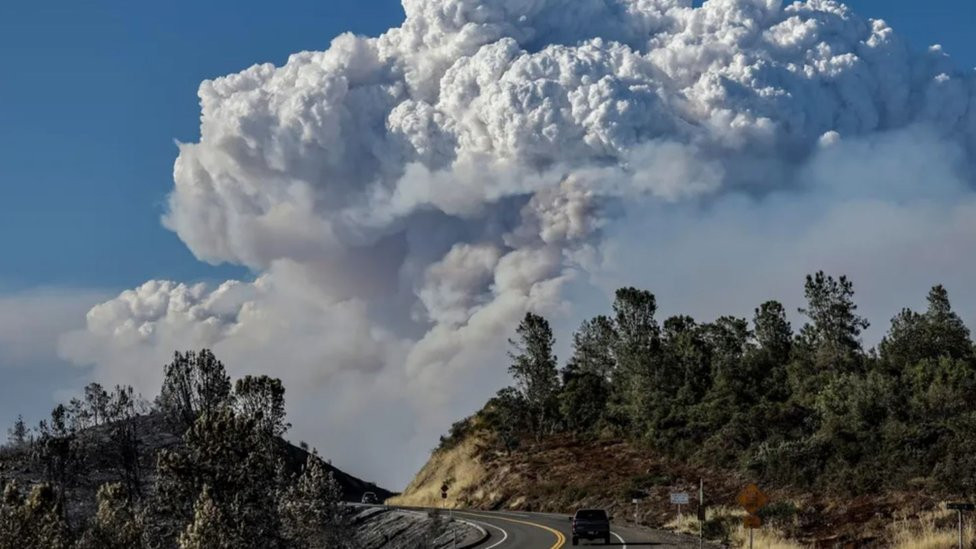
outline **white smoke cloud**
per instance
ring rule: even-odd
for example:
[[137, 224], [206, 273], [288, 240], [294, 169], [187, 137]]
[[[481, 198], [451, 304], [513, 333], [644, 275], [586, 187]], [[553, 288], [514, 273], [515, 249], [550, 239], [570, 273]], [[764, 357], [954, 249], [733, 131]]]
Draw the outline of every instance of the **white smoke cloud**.
[[[797, 296], [803, 273], [819, 268], [847, 272], [873, 291], [865, 310], [890, 315], [906, 293], [924, 295], [924, 284], [971, 277], [973, 170], [976, 157], [976, 75], [958, 72], [940, 49], [912, 50], [883, 21], [862, 19], [835, 1], [712, 0], [695, 9], [689, 0], [404, 0], [406, 21], [378, 38], [339, 35], [327, 51], [295, 53], [282, 68], [264, 64], [201, 84], [201, 141], [181, 145], [165, 222], [202, 261], [243, 264], [261, 273], [254, 282], [228, 282], [214, 289], [155, 280], [90, 310], [86, 329], [64, 336], [62, 356], [151, 390], [172, 350], [211, 345], [235, 373], [268, 372], [286, 381], [295, 436], [317, 444], [341, 466], [402, 487], [447, 424], [476, 408], [505, 381], [505, 339], [527, 309], [551, 314], [567, 327], [606, 302], [614, 283], [639, 284], [660, 293], [662, 303], [706, 317], [730, 311], [746, 314], [763, 298]], [[394, 463], [387, 457], [394, 448], [402, 458]]]

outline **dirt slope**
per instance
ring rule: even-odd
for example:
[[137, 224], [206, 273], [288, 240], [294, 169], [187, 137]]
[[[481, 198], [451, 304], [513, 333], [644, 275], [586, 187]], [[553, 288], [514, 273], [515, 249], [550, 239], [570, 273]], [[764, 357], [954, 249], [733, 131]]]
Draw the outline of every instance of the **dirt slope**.
[[[486, 496], [481, 489], [488, 478], [488, 471], [482, 462], [483, 443], [477, 436], [471, 436], [452, 448], [435, 451], [429, 460], [401, 495], [388, 499], [387, 503], [392, 505], [422, 507], [458, 507], [470, 505], [472, 499], [483, 500]], [[441, 495], [441, 486], [448, 484], [448, 499], [443, 499]]]
[[[688, 491], [693, 509], [686, 509], [686, 516], [694, 516], [699, 478], [704, 479], [706, 504], [723, 515], [724, 528], [738, 528], [742, 513], [735, 501], [737, 492], [751, 481], [729, 472], [712, 470], [666, 459], [655, 453], [619, 439], [577, 439], [566, 436], [549, 437], [538, 442], [526, 440], [516, 452], [501, 452], [488, 443], [490, 435], [478, 430], [468, 434], [450, 448], [436, 451], [403, 493], [388, 502], [397, 505], [458, 507], [491, 510], [508, 509], [525, 511], [567, 513], [582, 507], [605, 507], [620, 520], [633, 523], [635, 518], [633, 498], [640, 498], [637, 524], [657, 528], [675, 526], [676, 510], [670, 503], [670, 492]], [[807, 544], [842, 542], [846, 540], [859, 540], [860, 546], [884, 546], [879, 537], [897, 516], [913, 516], [938, 506], [937, 501], [914, 494], [891, 494], [850, 498], [825, 494], [798, 493], [790, 489], [763, 486], [771, 500], [764, 516], [764, 524]], [[449, 485], [448, 500], [440, 499], [440, 485]]]

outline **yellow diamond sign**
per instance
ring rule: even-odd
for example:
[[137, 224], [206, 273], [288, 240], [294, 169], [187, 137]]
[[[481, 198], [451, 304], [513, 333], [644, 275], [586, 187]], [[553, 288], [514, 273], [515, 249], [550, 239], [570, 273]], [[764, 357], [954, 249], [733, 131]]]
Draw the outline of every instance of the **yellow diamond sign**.
[[754, 514], [768, 503], [768, 497], [754, 484], [750, 484], [743, 489], [739, 494], [736, 501], [750, 514]]

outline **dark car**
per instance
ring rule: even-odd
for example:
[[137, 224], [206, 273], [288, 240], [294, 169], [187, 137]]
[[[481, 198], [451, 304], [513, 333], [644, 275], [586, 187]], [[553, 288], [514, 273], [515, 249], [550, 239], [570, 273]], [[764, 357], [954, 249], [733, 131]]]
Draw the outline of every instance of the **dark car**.
[[609, 544], [611, 539], [610, 526], [610, 519], [605, 510], [599, 509], [582, 509], [577, 511], [575, 515], [572, 519], [572, 544], [577, 546], [580, 539], [602, 539], [605, 544]]
[[361, 503], [366, 504], [378, 504], [378, 498], [374, 492], [365, 492], [362, 497]]

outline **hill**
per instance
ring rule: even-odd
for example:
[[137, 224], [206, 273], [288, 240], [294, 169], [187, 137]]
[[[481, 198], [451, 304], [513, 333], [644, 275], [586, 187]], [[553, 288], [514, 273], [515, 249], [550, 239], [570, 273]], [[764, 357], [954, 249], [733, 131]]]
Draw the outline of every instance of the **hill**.
[[857, 314], [852, 282], [820, 273], [807, 277], [804, 289], [807, 305], [799, 310], [808, 321], [795, 332], [781, 303], [771, 300], [757, 307], [752, 321], [727, 315], [706, 323], [681, 314], [657, 322], [655, 295], [635, 288], [618, 289], [610, 315], [586, 319], [572, 338], [572, 354], [561, 369], [553, 351], [556, 341], [547, 319], [529, 312], [514, 330], [509, 368], [515, 384], [498, 392], [477, 415], [455, 424], [422, 470], [395, 503], [436, 503], [440, 483], [449, 484], [450, 505], [563, 512], [591, 504], [615, 509], [619, 515], [633, 516], [632, 500], [640, 500], [639, 522], [681, 530], [699, 526], [676, 518], [668, 496], [673, 491], [696, 493], [699, 479], [704, 479], [709, 516], [706, 535], [732, 536], [743, 513], [735, 508], [735, 494], [748, 483], [758, 483], [773, 500], [760, 514], [766, 525], [793, 539], [808, 542], [838, 539], [887, 544], [927, 532], [941, 535], [953, 518], [939, 504], [948, 500], [971, 501], [976, 491], [976, 353], [967, 327], [952, 309], [944, 287], [932, 287], [925, 312], [902, 309], [878, 347], [865, 350], [859, 336], [869, 321]]
[[[112, 458], [114, 451], [110, 433], [115, 426], [106, 424], [82, 429], [75, 434], [83, 452], [82, 463], [72, 474], [71, 489], [66, 491], [68, 513], [73, 522], [79, 523], [94, 513], [95, 495], [99, 487], [105, 483], [117, 481], [119, 477], [116, 460]], [[153, 412], [122, 420], [130, 422], [139, 450], [140, 469], [144, 475], [139, 482], [150, 492], [155, 484], [155, 464], [160, 450], [179, 450], [183, 445], [183, 439], [161, 413]], [[43, 466], [34, 456], [36, 449], [29, 440], [22, 444], [7, 446], [0, 451], [0, 485], [12, 479], [24, 488], [46, 481], [47, 477]], [[391, 497], [393, 493], [338, 469], [325, 461], [322, 465], [326, 473], [332, 473], [341, 488], [343, 500], [358, 503], [365, 492], [372, 491], [381, 499]], [[311, 453], [280, 438], [278, 442], [287, 474], [300, 474]]]
[[[707, 539], [729, 542], [744, 536], [740, 526], [744, 513], [735, 502], [738, 492], [752, 480], [736, 472], [693, 465], [619, 438], [581, 438], [564, 434], [548, 436], [539, 441], [526, 439], [517, 451], [508, 451], [498, 445], [497, 435], [481, 421], [482, 412], [465, 421], [471, 427], [450, 444], [438, 448], [404, 491], [386, 502], [393, 505], [568, 513], [578, 508], [606, 508], [622, 522], [697, 534], [699, 525], [694, 520], [699, 482], [703, 480], [708, 518], [704, 526]], [[790, 486], [763, 486], [771, 501], [760, 513], [768, 537], [787, 539], [803, 546], [830, 544], [841, 541], [854, 542], [859, 546], [893, 546], [896, 538], [913, 539], [926, 529], [947, 539], [952, 537], [954, 516], [940, 507], [940, 497], [912, 492], [895, 492], [848, 497], [827, 493], [814, 493]], [[680, 522], [669, 495], [673, 492], [689, 492], [692, 502]], [[447, 500], [441, 499], [440, 488], [443, 483], [449, 486]], [[634, 499], [640, 500], [635, 510]]]
[[[135, 394], [132, 387], [117, 386], [109, 392], [96, 382], [87, 385], [82, 395], [54, 408], [49, 416], [30, 429], [19, 419], [10, 430], [10, 442], [0, 450], [0, 476], [5, 490], [0, 505], [0, 539], [10, 547], [73, 547], [77, 549], [248, 547], [326, 547], [338, 549], [358, 547], [357, 534], [370, 535], [392, 516], [364, 516], [342, 501], [358, 501], [367, 490], [385, 499], [391, 493], [337, 469], [315, 452], [286, 442], [285, 388], [278, 379], [267, 376], [245, 376], [232, 382], [223, 364], [207, 348], [197, 352], [175, 353], [173, 361], [164, 366], [163, 384], [152, 403]], [[431, 534], [416, 517], [399, 517], [390, 524], [411, 524], [413, 530]]]

